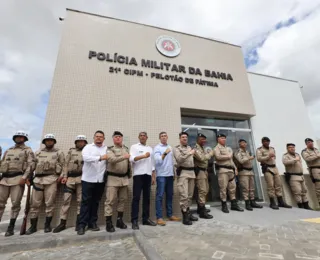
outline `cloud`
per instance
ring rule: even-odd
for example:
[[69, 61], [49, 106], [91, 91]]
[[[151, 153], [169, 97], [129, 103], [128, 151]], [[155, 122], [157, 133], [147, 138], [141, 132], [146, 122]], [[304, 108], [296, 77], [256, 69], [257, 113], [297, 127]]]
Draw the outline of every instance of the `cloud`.
[[[129, 0], [125, 1], [113, 0], [108, 1], [98, 0], [61, 0], [49, 1], [37, 0], [23, 1], [1, 0], [0, 5], [0, 120], [1, 124], [0, 133], [0, 138], [10, 138], [17, 129], [24, 129], [30, 133], [30, 141], [37, 146], [41, 137], [46, 108], [59, 46], [63, 23], [59, 22], [58, 17], [64, 16], [66, 7], [171, 29], [221, 40], [241, 45], [246, 56], [246, 63], [253, 70], [264, 73], [296, 79], [304, 86], [303, 93], [310, 110], [310, 115], [315, 121], [320, 123], [320, 119], [318, 115], [319, 107], [319, 93], [316, 89], [316, 85], [319, 80], [319, 76], [316, 70], [316, 60], [319, 55], [319, 38], [314, 30], [319, 24], [319, 9], [320, 0], [282, 0], [258, 1], [254, 0], [238, 1], [228, 0], [220, 1], [202, 0], [196, 1], [186, 0], [177, 1]], [[320, 129], [316, 129], [319, 137]]]

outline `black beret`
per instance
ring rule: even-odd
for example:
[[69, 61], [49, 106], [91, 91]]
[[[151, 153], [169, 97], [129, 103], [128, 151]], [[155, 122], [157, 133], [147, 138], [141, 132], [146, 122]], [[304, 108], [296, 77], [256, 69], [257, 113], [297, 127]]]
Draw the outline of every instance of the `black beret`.
[[295, 144], [291, 143], [287, 143], [286, 147], [287, 145], [287, 149], [289, 146], [294, 146], [295, 148]]
[[179, 137], [183, 136], [181, 135], [185, 135], [189, 136], [189, 134], [188, 133], [183, 131], [184, 132], [179, 133]]
[[243, 139], [238, 139], [240, 140], [237, 142], [241, 143], [239, 142], [243, 142], [247, 143], [247, 141]]
[[224, 134], [219, 134], [218, 133], [217, 138], [221, 137], [225, 137], [226, 139], [226, 135]]
[[308, 141], [313, 142], [314, 142], [313, 139], [310, 138], [306, 138], [305, 141], [305, 143], [310, 142]]
[[207, 138], [204, 134], [200, 133], [199, 134], [198, 132], [197, 137], [202, 137], [206, 139]]
[[264, 141], [266, 141], [270, 142], [270, 139], [267, 137], [263, 137], [262, 139], [262, 143]]
[[123, 134], [119, 131], [114, 131], [113, 136], [113, 137], [116, 136], [122, 136], [123, 138]]

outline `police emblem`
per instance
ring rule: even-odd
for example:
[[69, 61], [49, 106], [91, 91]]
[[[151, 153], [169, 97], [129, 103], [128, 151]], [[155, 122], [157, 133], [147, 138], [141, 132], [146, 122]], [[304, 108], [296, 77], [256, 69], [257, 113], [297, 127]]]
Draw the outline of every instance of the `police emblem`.
[[179, 42], [174, 38], [170, 36], [159, 36], [156, 41], [156, 47], [159, 52], [165, 56], [170, 57], [175, 57], [179, 55], [181, 51], [181, 47]]

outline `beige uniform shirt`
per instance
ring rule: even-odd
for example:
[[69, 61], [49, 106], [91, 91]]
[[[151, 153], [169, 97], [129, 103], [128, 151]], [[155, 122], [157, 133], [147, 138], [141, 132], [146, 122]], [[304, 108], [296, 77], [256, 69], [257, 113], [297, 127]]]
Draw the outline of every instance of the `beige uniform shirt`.
[[[227, 166], [235, 168], [235, 165], [232, 158], [233, 154], [232, 148], [224, 146], [218, 143], [214, 149], [215, 163], [216, 165]], [[233, 172], [233, 169], [219, 168], [219, 173], [226, 173]]]
[[[63, 173], [62, 171], [61, 177], [65, 177], [69, 179], [67, 179], [67, 184], [80, 184], [81, 182], [81, 177], [83, 165], [82, 150], [83, 149], [71, 148], [70, 148], [67, 154], [63, 168]], [[73, 173], [80, 174], [80, 176], [76, 177], [68, 177], [68, 173]]]
[[302, 150], [302, 156], [304, 160], [305, 160], [308, 167], [317, 166], [319, 166], [320, 168], [320, 153], [318, 149], [317, 148], [311, 149], [305, 148], [307, 149]]
[[[242, 165], [240, 166], [250, 169], [250, 168], [252, 169], [253, 167], [252, 159], [251, 161], [250, 158], [251, 157], [248, 151], [241, 148], [239, 148], [236, 152], [234, 156], [235, 156], [236, 160]], [[240, 171], [239, 170], [239, 175], [249, 176], [254, 174], [253, 170], [251, 170], [244, 169]]]
[[[130, 172], [131, 171], [129, 161], [129, 159], [124, 158], [124, 154], [129, 154], [129, 148], [123, 145], [124, 146], [112, 146], [108, 147], [107, 151], [108, 159], [107, 172], [109, 172], [121, 174], [127, 174], [129, 169]], [[120, 177], [108, 175], [107, 184], [107, 186], [120, 187], [129, 185], [129, 183], [128, 174], [124, 177]], [[130, 175], [131, 177], [131, 172]]]
[[[269, 149], [266, 148], [262, 146], [258, 148], [256, 152], [256, 157], [258, 162], [269, 165], [276, 165], [276, 156], [275, 150], [274, 148], [270, 146]], [[278, 174], [278, 171], [276, 167], [269, 167], [268, 170], [269, 170], [275, 174]], [[275, 157], [269, 158], [270, 151], [271, 152], [273, 152], [275, 156]]]
[[207, 169], [208, 165], [208, 161], [210, 160], [213, 155], [213, 153], [206, 153], [203, 147], [202, 147], [198, 144], [196, 144], [195, 151], [196, 151], [194, 155], [194, 165], [199, 167]]
[[[187, 145], [185, 146], [180, 144], [175, 147], [174, 146], [173, 153], [176, 163], [176, 167], [194, 167], [194, 162], [193, 155], [189, 153], [192, 149], [191, 147]], [[195, 172], [190, 170], [182, 170], [181, 173], [180, 177], [184, 177], [195, 178]]]
[[51, 184], [57, 180], [59, 176], [62, 172], [63, 165], [65, 164], [65, 159], [64, 155], [62, 151], [56, 148], [49, 149], [45, 148], [44, 148], [39, 151], [35, 154], [36, 160], [35, 173], [36, 175], [40, 175], [40, 177], [35, 177], [33, 181], [35, 183], [49, 185], [47, 184]]
[[[282, 158], [282, 161], [285, 167], [286, 173], [303, 173], [303, 169], [300, 155], [297, 153], [294, 154], [296, 155], [293, 155], [289, 153], [285, 153]], [[303, 176], [291, 175], [290, 181], [291, 180], [295, 180], [299, 181], [303, 180]], [[296, 156], [297, 157], [299, 157], [300, 161], [295, 161]]]
[[34, 167], [35, 156], [31, 148], [25, 145], [15, 145], [7, 150], [4, 155], [1, 161], [0, 172], [2, 173], [11, 174], [9, 173], [23, 172], [23, 175], [18, 176], [11, 178], [2, 178], [0, 184], [8, 186], [18, 185], [21, 178], [27, 179], [33, 171]]

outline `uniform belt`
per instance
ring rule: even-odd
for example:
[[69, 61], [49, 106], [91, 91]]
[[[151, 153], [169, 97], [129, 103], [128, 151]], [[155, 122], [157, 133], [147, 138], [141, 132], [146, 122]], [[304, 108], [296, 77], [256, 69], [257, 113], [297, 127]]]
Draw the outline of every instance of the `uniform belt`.
[[53, 173], [37, 173], [33, 176], [36, 177], [43, 177], [52, 175], [56, 175]]
[[184, 167], [180, 166], [180, 168], [181, 170], [194, 171], [195, 168], [193, 167]]
[[68, 172], [68, 177], [80, 177], [82, 174], [82, 172]]
[[241, 167], [240, 171], [247, 170], [248, 171], [252, 171], [254, 169], [252, 168]]
[[308, 168], [313, 169], [320, 169], [320, 166], [311, 166]]
[[276, 165], [274, 164], [268, 165], [270, 164], [264, 164], [267, 165], [269, 167], [276, 167]]
[[222, 168], [234, 170], [234, 167], [232, 166], [224, 165], [220, 165], [216, 164], [215, 166], [217, 169]]
[[2, 178], [13, 178], [18, 176], [22, 176], [23, 174], [23, 172], [14, 172], [10, 173], [2, 173]]
[[197, 165], [197, 168], [202, 171], [207, 171], [207, 168], [198, 167]]
[[109, 176], [122, 177], [122, 178], [127, 176], [127, 173], [116, 173], [107, 171], [107, 175]]
[[303, 173], [294, 173], [286, 172], [286, 174], [299, 176], [303, 176]]

